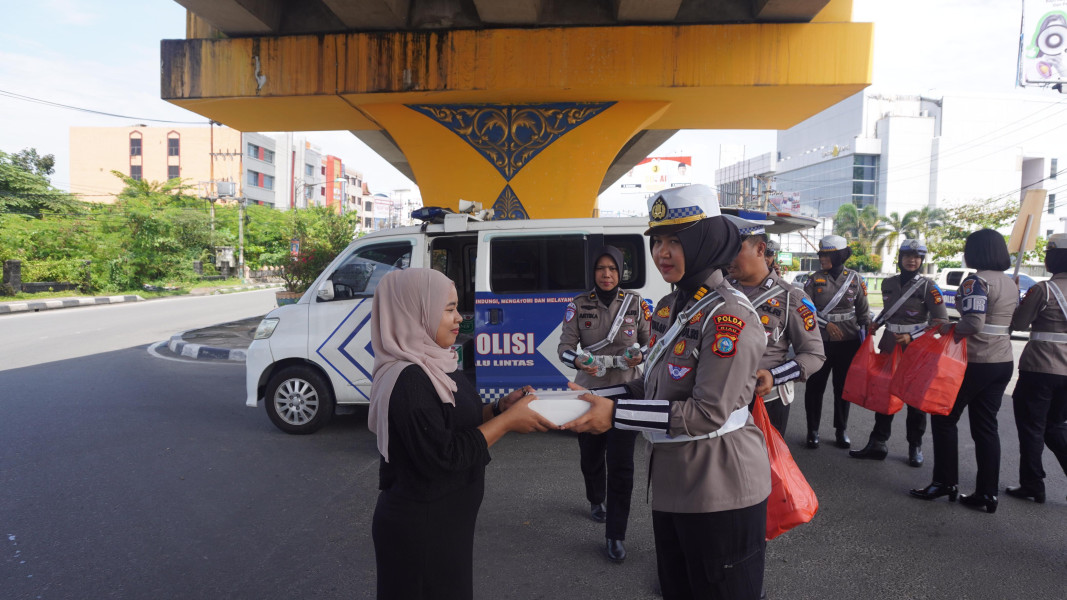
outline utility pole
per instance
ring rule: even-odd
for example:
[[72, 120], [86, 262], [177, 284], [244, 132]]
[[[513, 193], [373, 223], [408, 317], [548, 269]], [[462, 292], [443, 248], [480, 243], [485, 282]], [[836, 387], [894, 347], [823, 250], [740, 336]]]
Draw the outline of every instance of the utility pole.
[[245, 210], [245, 197], [238, 198], [239, 216], [239, 250], [238, 267], [241, 278], [244, 279], [245, 275], [244, 267], [245, 263], [244, 258], [244, 232]]

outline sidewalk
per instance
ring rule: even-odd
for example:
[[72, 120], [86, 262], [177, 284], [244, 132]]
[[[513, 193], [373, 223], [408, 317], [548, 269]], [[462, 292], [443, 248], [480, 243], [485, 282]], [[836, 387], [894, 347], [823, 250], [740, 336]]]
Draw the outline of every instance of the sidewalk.
[[188, 358], [211, 360], [225, 360], [243, 362], [246, 358], [246, 350], [253, 340], [255, 331], [263, 317], [262, 315], [237, 321], [219, 324], [178, 333], [171, 337], [167, 345], [174, 354]]
[[81, 297], [61, 298], [54, 298], [38, 300], [23, 300], [7, 302], [0, 302], [0, 314], [20, 312], [36, 312], [42, 310], [50, 310], [92, 305], [145, 301], [140, 295], [123, 295], [121, 296]]

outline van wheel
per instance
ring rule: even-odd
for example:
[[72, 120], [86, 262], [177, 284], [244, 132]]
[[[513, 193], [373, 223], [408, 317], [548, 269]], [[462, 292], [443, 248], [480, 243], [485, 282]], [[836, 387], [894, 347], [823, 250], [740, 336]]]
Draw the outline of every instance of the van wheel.
[[300, 366], [292, 366], [284, 369], [273, 376], [268, 383], [265, 396], [265, 405], [268, 416], [279, 429], [292, 434], [309, 434], [315, 432], [327, 423], [333, 415], [335, 403], [329, 386], [320, 374], [311, 368]]

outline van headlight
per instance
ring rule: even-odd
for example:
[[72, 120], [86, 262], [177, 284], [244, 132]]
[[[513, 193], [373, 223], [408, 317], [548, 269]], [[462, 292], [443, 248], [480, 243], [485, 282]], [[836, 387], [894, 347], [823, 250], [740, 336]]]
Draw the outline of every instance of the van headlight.
[[259, 324], [255, 332], [254, 337], [255, 340], [270, 338], [280, 321], [280, 318], [264, 318]]

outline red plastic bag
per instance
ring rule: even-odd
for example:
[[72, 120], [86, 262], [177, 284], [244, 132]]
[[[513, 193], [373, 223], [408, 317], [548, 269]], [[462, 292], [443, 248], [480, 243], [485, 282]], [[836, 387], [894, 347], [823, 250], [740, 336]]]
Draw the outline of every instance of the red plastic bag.
[[763, 433], [766, 440], [771, 470], [772, 490], [767, 501], [767, 514], [766, 539], [770, 540], [799, 525], [811, 521], [818, 509], [818, 502], [815, 494], [793, 459], [785, 442], [781, 435], [770, 423], [762, 397], [756, 397], [753, 413], [753, 421]]
[[955, 330], [955, 326], [945, 335], [939, 335], [932, 331], [911, 342], [904, 353], [890, 387], [890, 392], [909, 405], [931, 414], [948, 415], [953, 407], [967, 367], [966, 337], [956, 342], [953, 335]]
[[879, 353], [874, 349], [874, 335], [868, 335], [857, 352], [848, 371], [842, 395], [845, 400], [879, 413], [891, 415], [903, 409], [903, 402], [888, 390], [901, 358], [901, 351], [897, 345], [891, 353]]

